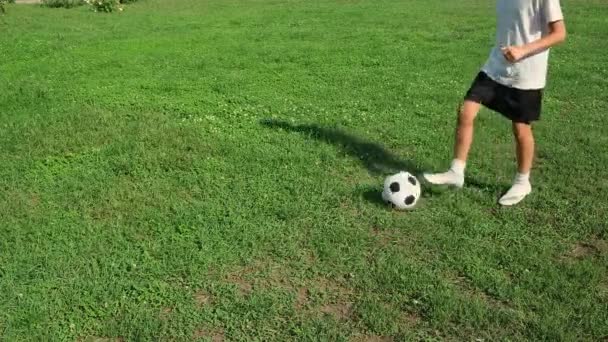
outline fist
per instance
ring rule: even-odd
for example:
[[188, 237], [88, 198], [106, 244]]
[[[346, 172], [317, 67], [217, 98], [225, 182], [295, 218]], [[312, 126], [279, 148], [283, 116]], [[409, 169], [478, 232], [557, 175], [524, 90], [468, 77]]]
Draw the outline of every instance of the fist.
[[526, 49], [520, 46], [508, 46], [506, 47], [501, 47], [501, 50], [506, 60], [512, 63], [515, 63], [519, 61], [524, 58], [527, 54]]

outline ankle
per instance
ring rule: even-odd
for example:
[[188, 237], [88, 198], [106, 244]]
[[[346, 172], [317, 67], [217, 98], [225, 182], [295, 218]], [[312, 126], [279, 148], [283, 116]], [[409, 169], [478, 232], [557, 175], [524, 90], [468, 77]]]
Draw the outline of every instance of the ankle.
[[514, 182], [516, 184], [524, 184], [529, 183], [530, 174], [529, 172], [521, 173], [523, 172], [518, 172], [515, 177]]
[[464, 176], [464, 174], [466, 166], [466, 162], [458, 159], [454, 159], [451, 164], [450, 169], [450, 171], [452, 171], [456, 174], [460, 176]]

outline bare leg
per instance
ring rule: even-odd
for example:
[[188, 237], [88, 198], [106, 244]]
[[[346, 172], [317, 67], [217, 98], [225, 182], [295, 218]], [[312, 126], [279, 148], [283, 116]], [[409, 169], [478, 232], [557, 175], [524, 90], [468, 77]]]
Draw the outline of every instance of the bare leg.
[[515, 178], [514, 182], [512, 186], [503, 197], [500, 198], [499, 203], [506, 206], [515, 205], [525, 198], [531, 191], [531, 185], [529, 181], [529, 174], [532, 166], [534, 155], [534, 148], [535, 144], [531, 126], [529, 124], [513, 122], [513, 131], [515, 139], [518, 168], [518, 173]]
[[529, 174], [533, 163], [535, 143], [531, 125], [523, 123], [519, 123], [513, 122], [513, 133], [515, 138], [518, 167], [518, 172], [522, 174]]
[[454, 150], [454, 158], [463, 162], [467, 162], [468, 155], [473, 141], [474, 123], [476, 117], [480, 109], [481, 105], [475, 102], [466, 100], [460, 107], [458, 111], [458, 117]]
[[425, 179], [432, 184], [443, 185], [452, 185], [461, 188], [464, 184], [464, 171], [468, 154], [472, 144], [473, 139], [474, 123], [476, 117], [480, 109], [481, 105], [475, 102], [466, 100], [459, 108], [457, 115], [458, 119], [457, 124], [454, 148], [454, 159], [450, 168], [447, 172], [431, 174], [424, 174]]

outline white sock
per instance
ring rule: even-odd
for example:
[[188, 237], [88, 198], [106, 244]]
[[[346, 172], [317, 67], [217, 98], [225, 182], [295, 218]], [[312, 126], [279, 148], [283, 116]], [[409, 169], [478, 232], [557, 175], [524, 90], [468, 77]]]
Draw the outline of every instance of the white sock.
[[454, 171], [456, 174], [464, 176], [464, 172], [466, 167], [466, 162], [462, 161], [458, 159], [454, 159], [451, 164], [450, 170]]
[[449, 185], [458, 187], [462, 187], [464, 184], [464, 173], [466, 165], [466, 162], [456, 159], [454, 159], [449, 170], [445, 172], [441, 173], [437, 173], [431, 174], [425, 172], [424, 177], [429, 183], [437, 185]]
[[509, 190], [499, 199], [499, 204], [506, 206], [511, 206], [516, 204], [522, 201], [532, 191], [530, 182], [529, 181], [529, 173], [518, 173], [515, 178], [513, 184]]

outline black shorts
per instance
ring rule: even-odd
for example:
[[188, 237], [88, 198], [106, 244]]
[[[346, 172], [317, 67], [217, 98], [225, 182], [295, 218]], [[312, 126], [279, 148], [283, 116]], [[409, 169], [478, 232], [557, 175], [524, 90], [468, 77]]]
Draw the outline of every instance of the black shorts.
[[484, 72], [480, 72], [475, 79], [471, 87], [466, 94], [465, 99], [481, 104], [490, 109], [499, 113], [514, 122], [529, 123], [540, 119], [543, 89], [525, 90], [508, 87], [498, 83], [492, 79]]

